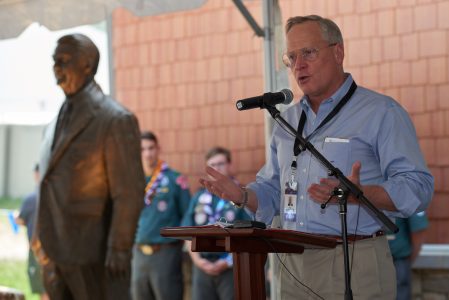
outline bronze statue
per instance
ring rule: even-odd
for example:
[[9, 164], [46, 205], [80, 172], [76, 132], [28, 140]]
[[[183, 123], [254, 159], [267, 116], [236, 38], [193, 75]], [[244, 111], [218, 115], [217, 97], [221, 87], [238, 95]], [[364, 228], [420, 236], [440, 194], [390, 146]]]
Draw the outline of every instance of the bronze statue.
[[134, 115], [108, 96], [104, 95], [94, 79], [99, 61], [99, 51], [93, 42], [86, 36], [79, 34], [72, 34], [60, 38], [53, 56], [55, 77], [66, 96], [57, 119], [46, 128], [40, 163], [42, 174], [37, 225], [36, 245], [40, 242], [45, 253], [47, 261], [44, 271], [44, 280], [51, 299], [125, 299], [129, 297], [129, 280], [131, 253], [138, 217], [143, 206], [144, 176], [140, 158], [140, 133], [137, 121]]

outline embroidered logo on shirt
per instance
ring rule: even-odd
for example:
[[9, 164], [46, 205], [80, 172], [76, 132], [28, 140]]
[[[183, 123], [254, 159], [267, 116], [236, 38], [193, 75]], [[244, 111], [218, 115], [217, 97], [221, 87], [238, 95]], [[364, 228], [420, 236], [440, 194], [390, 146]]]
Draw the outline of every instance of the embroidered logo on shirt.
[[169, 192], [169, 188], [167, 187], [159, 187], [161, 188], [157, 189], [157, 193], [167, 193]]
[[204, 213], [203, 212], [195, 214], [195, 223], [198, 225], [202, 225], [206, 223], [207, 219], [207, 215]]
[[165, 177], [162, 177], [161, 182], [161, 186], [167, 186], [169, 184], [169, 180], [167, 176], [163, 176]]
[[235, 212], [233, 210], [229, 210], [225, 212], [225, 217], [228, 222], [232, 222], [234, 221], [236, 216], [235, 217]]
[[186, 190], [189, 187], [187, 178], [185, 176], [181, 175], [176, 179], [176, 182], [181, 188], [182, 189]]
[[157, 207], [160, 212], [163, 212], [167, 210], [168, 205], [166, 201], [162, 200], [157, 203]]
[[203, 193], [199, 198], [199, 203], [204, 204], [208, 204], [212, 203], [212, 195], [208, 193]]

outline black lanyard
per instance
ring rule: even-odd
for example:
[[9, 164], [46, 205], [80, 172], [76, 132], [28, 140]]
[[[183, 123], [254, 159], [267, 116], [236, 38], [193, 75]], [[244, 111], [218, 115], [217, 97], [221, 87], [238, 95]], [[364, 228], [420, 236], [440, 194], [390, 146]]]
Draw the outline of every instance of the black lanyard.
[[[351, 86], [347, 93], [346, 93], [342, 99], [337, 105], [326, 117], [314, 131], [309, 135], [305, 139], [306, 141], [316, 132], [333, 118], [351, 98], [357, 87], [355, 81], [353, 81]], [[305, 112], [303, 109], [299, 122], [297, 132], [302, 135], [307, 117]], [[293, 150], [295, 157], [299, 155], [301, 151], [300, 146], [300, 140], [296, 137]]]

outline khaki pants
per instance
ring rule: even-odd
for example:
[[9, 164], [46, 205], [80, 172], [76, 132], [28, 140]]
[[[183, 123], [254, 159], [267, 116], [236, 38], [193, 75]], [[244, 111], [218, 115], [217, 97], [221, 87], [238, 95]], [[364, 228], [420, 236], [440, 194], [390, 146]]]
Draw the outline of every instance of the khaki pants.
[[[345, 291], [345, 281], [343, 251], [342, 245], [338, 245], [335, 249], [306, 249], [303, 254], [280, 254], [281, 261], [286, 267], [280, 265], [278, 271], [280, 281], [277, 291], [278, 299], [284, 300], [293, 299], [344, 299]], [[349, 243], [349, 258], [351, 273], [351, 286], [354, 299], [360, 300], [371, 299], [396, 299], [396, 276], [391, 254], [385, 236]], [[308, 288], [314, 291], [312, 293]]]

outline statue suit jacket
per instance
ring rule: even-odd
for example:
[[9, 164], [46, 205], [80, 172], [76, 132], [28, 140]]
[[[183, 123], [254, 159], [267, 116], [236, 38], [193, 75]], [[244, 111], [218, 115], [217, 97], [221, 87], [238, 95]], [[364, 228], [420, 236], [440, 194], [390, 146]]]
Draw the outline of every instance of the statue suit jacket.
[[67, 133], [60, 138], [51, 150], [56, 122], [51, 123], [46, 130], [41, 151], [40, 169], [42, 176], [40, 187], [37, 227], [38, 236], [47, 256], [57, 264], [79, 264], [104, 263], [107, 251], [123, 251], [130, 250], [133, 244], [138, 218], [143, 205], [144, 189], [144, 178], [140, 151], [140, 133], [136, 117], [109, 97], [104, 95], [99, 86], [93, 80], [79, 92], [66, 101], [74, 101]]

